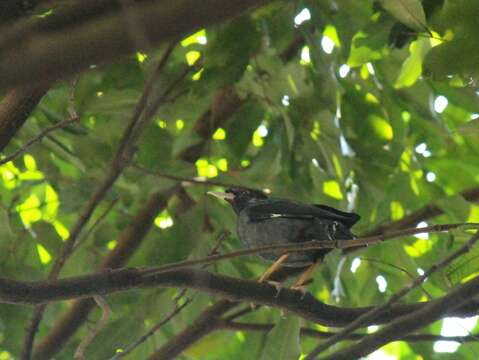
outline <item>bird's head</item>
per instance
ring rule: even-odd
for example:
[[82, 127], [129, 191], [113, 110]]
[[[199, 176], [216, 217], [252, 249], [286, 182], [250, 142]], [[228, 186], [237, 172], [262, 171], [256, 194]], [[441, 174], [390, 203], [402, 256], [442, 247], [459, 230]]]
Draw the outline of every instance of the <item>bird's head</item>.
[[222, 192], [207, 192], [209, 194], [222, 199], [230, 203], [234, 210], [237, 214], [247, 206], [251, 203], [257, 200], [263, 200], [268, 198], [263, 192], [256, 190], [241, 188], [229, 188]]

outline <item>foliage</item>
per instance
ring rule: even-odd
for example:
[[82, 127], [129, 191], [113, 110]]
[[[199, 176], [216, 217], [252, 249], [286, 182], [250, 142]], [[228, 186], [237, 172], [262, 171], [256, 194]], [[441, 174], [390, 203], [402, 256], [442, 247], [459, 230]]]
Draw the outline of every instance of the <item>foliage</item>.
[[[399, 1], [308, 0], [291, 2], [276, 2], [185, 37], [175, 48], [152, 92], [156, 96], [189, 69], [157, 112], [139, 140], [133, 166], [127, 167], [98, 207], [80, 245], [68, 261], [60, 277], [91, 273], [118, 243], [120, 235], [153, 193], [179, 183], [164, 174], [188, 178], [198, 177], [271, 191], [275, 196], [328, 205], [359, 213], [363, 219], [354, 229], [358, 235], [401, 218], [433, 202], [442, 213], [433, 219], [419, 217], [415, 223], [479, 222], [479, 207], [460, 193], [479, 184], [479, 170], [477, 70], [477, 0], [448, 1], [435, 6], [415, 0]], [[28, 280], [45, 280], [77, 218], [108, 170], [143, 87], [165, 50], [162, 45], [149, 51], [140, 51], [112, 64], [99, 65], [52, 86], [3, 154], [12, 153], [45, 128], [69, 118], [73, 110], [81, 121], [52, 132], [22, 155], [0, 166], [0, 270], [3, 277]], [[468, 240], [464, 233], [402, 238], [343, 256], [338, 250], [329, 255], [308, 288], [320, 301], [343, 307], [367, 306], [382, 303], [420, 272], [435, 263]], [[220, 249], [221, 253], [241, 247], [235, 233], [235, 216], [228, 206], [206, 196], [206, 192], [223, 188], [207, 183], [188, 183], [155, 218], [154, 225], [128, 265], [143, 266], [164, 264], [207, 255], [222, 230], [234, 231]], [[217, 331], [200, 340], [181, 355], [186, 359], [266, 359], [282, 357], [279, 349], [285, 345], [291, 357], [308, 353], [318, 342], [304, 336], [298, 345], [299, 326], [315, 327], [289, 314], [261, 307], [246, 316], [248, 322], [277, 324], [270, 333]], [[106, 297], [112, 311], [107, 325], [87, 349], [87, 359], [106, 359], [127, 346], [167, 314], [179, 289], [142, 289]], [[437, 298], [479, 271], [476, 249], [428, 279], [421, 290], [413, 290], [404, 300], [407, 304], [425, 300], [426, 292]], [[194, 301], [132, 353], [129, 358], [144, 358], [187, 326], [216, 296], [187, 291]], [[19, 356], [31, 308], [1, 304], [0, 309], [0, 359]], [[254, 279], [268, 266], [259, 258], [254, 256], [216, 263], [209, 270], [230, 276]], [[382, 350], [401, 359], [436, 357], [432, 342], [391, 343]], [[69, 308], [65, 303], [50, 304], [36, 338], [42, 339]], [[55, 358], [69, 360], [88, 330], [84, 325]], [[472, 359], [479, 350], [477, 344], [469, 343], [457, 348], [454, 359]], [[402, 22], [405, 44], [396, 43], [393, 33]], [[440, 333], [440, 322], [424, 328], [427, 333]], [[94, 322], [101, 316], [98, 308], [89, 316]], [[154, 176], [142, 168], [162, 173]], [[383, 278], [388, 286], [380, 287]]]

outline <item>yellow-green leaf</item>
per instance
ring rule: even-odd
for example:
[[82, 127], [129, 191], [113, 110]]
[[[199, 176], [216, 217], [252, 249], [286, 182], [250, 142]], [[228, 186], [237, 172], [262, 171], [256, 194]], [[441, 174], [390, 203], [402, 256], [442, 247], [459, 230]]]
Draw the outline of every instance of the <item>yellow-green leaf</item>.
[[408, 87], [414, 85], [419, 78], [422, 73], [422, 66], [424, 58], [431, 48], [431, 43], [430, 39], [426, 38], [420, 38], [416, 41], [412, 42], [409, 48], [410, 52], [409, 56], [402, 65], [401, 70], [395, 82], [394, 86], [397, 90], [399, 88]]

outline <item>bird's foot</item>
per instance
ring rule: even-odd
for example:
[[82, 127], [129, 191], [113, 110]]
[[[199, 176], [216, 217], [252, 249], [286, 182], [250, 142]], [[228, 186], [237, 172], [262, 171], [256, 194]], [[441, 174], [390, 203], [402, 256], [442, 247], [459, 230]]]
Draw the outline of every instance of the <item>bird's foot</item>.
[[299, 291], [301, 294], [301, 300], [304, 299], [305, 296], [307, 291], [306, 287], [303, 285], [295, 285], [291, 287], [291, 290]]
[[268, 284], [274, 286], [276, 290], [275, 298], [278, 297], [280, 292], [282, 288], [282, 284], [280, 282], [274, 281], [267, 281]]

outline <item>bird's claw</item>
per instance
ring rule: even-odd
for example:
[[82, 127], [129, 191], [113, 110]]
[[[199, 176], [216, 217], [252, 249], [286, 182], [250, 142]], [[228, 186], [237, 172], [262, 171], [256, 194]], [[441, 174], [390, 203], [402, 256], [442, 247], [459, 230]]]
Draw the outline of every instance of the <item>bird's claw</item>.
[[296, 285], [292, 287], [291, 286], [291, 290], [299, 291], [301, 294], [301, 300], [304, 299], [305, 296], [307, 291], [305, 286], [301, 285]]
[[275, 298], [279, 296], [280, 290], [281, 292], [282, 287], [281, 283], [276, 281], [267, 281], [268, 284], [274, 286], [276, 290]]

